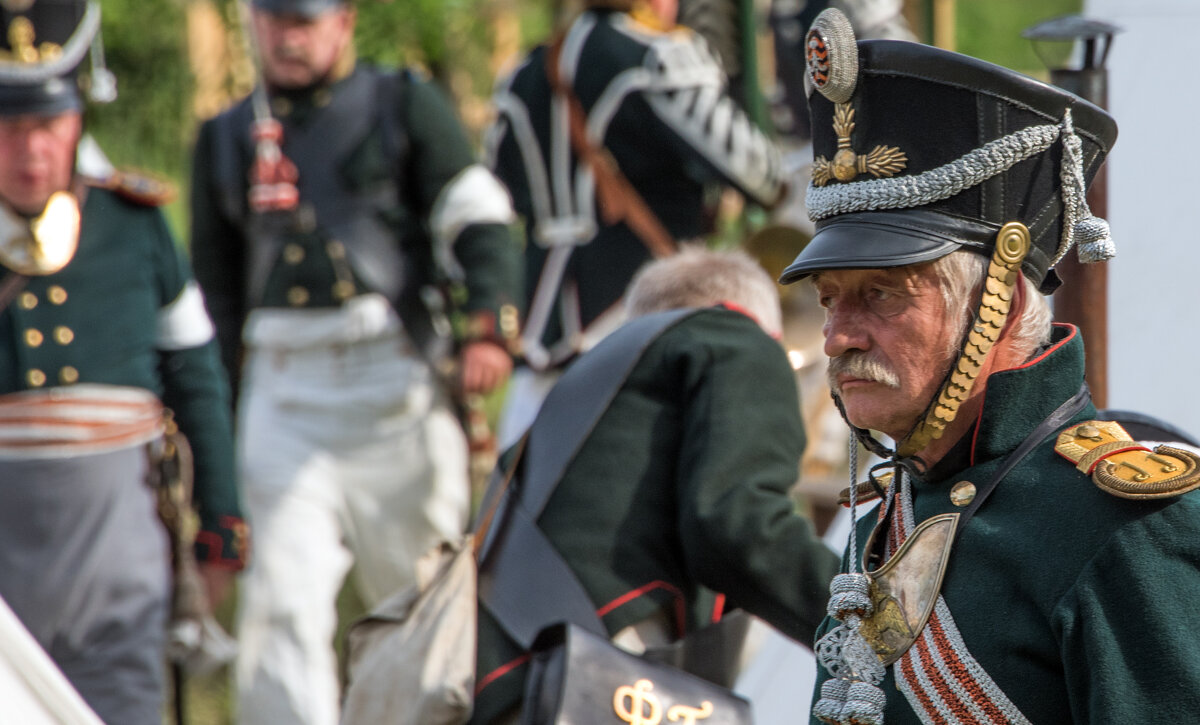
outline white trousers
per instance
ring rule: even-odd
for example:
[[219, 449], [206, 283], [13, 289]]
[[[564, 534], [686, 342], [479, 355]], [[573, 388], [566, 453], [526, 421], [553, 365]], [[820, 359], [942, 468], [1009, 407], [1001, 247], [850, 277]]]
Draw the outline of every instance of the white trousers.
[[413, 581], [413, 560], [442, 539], [457, 539], [466, 528], [469, 503], [466, 442], [459, 425], [438, 392], [427, 365], [406, 353], [402, 335], [296, 350], [255, 348], [247, 359], [239, 417], [239, 466], [252, 534], [252, 558], [242, 583], [238, 624], [240, 650], [235, 672], [239, 723], [334, 725], [338, 719], [339, 685], [332, 642], [336, 627], [335, 600], [348, 570], [356, 562], [357, 584], [368, 608]]

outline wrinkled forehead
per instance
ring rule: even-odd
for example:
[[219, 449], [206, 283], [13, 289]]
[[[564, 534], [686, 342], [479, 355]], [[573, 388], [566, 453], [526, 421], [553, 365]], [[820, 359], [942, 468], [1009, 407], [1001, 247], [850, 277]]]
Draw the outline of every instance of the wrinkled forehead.
[[817, 289], [853, 289], [877, 285], [893, 288], [935, 288], [940, 286], [940, 281], [933, 262], [894, 267], [874, 268], [839, 268], [823, 270], [812, 273], [807, 280]]

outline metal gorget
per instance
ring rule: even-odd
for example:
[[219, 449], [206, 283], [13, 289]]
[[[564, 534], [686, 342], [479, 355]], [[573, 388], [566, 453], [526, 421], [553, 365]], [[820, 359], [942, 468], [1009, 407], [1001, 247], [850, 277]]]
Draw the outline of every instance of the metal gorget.
[[79, 203], [75, 196], [65, 191], [59, 191], [51, 195], [42, 214], [31, 220], [27, 220], [16, 214], [4, 204], [0, 204], [0, 263], [17, 273], [29, 276], [37, 276], [51, 274], [65, 267], [73, 257], [77, 248], [80, 229], [80, 212]]
[[[870, 583], [870, 595], [873, 606], [873, 614], [862, 618], [859, 631], [875, 651], [881, 663], [887, 666], [898, 660], [922, 632], [934, 608], [947, 566], [960, 513], [947, 513], [931, 517], [918, 526], [891, 557], [875, 571], [867, 571], [867, 560], [880, 535], [886, 536], [891, 517], [886, 517], [875, 526], [864, 550], [862, 564]], [[897, 510], [892, 515], [901, 515]]]

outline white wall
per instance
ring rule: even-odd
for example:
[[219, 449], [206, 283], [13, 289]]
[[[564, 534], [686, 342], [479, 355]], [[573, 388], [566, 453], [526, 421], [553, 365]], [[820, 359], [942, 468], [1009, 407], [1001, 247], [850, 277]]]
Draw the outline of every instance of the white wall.
[[1200, 1], [1191, 0], [1085, 0], [1085, 16], [1122, 26], [1109, 56], [1109, 109], [1119, 124], [1119, 136], [1108, 166], [1108, 217], [1118, 252], [1109, 269], [1109, 407], [1141, 410], [1163, 418], [1200, 436], [1200, 388], [1195, 374], [1200, 367], [1200, 34]]

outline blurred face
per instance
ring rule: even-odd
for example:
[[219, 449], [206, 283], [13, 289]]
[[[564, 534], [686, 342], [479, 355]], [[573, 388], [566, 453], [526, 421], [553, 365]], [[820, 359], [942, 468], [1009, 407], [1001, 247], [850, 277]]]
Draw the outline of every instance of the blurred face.
[[828, 371], [830, 386], [843, 402], [849, 421], [858, 427], [880, 431], [899, 441], [922, 416], [953, 361], [954, 353], [949, 340], [957, 328], [949, 318], [936, 274], [929, 264], [887, 269], [823, 271], [814, 277], [819, 302], [826, 312], [824, 349], [830, 360]]
[[81, 116], [77, 111], [51, 116], [22, 115], [18, 116], [0, 116], [0, 197], [19, 213], [30, 217], [40, 214], [49, 198], [54, 192], [68, 190], [72, 180], [76, 150], [82, 127]]
[[298, 89], [310, 86], [327, 77], [353, 38], [355, 15], [353, 8], [343, 5], [310, 18], [294, 14], [277, 14], [259, 10], [253, 10], [253, 20], [265, 77], [272, 86], [285, 89]]
[[677, 22], [678, 10], [679, 5], [678, 0], [649, 0], [649, 4], [653, 12], [668, 26], [672, 26]]

